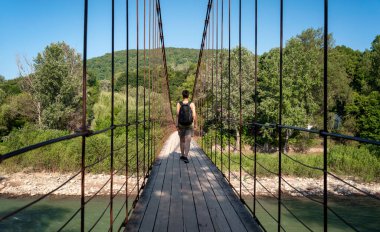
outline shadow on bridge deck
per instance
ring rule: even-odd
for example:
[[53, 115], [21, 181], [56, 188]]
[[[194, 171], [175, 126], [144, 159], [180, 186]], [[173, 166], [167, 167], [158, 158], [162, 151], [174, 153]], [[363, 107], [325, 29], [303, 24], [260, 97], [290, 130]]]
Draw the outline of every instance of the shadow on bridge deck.
[[217, 169], [205, 155], [195, 142], [192, 143], [190, 152], [189, 163], [187, 164], [180, 160], [179, 139], [177, 133], [173, 133], [169, 138], [155, 163], [150, 177], [139, 201], [138, 202], [126, 228], [127, 231], [261, 231], [259, 227], [240, 201], [231, 188]]

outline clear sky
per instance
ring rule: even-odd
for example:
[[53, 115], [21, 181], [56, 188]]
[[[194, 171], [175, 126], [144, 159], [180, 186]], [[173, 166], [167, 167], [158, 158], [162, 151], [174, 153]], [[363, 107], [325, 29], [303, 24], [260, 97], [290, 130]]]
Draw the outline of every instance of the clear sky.
[[[0, 5], [0, 74], [9, 79], [16, 77], [18, 73], [16, 62], [17, 57], [26, 58], [31, 60], [48, 45], [53, 42], [64, 41], [81, 53], [83, 49], [83, 0], [1, 0]], [[380, 0], [329, 0], [329, 30], [334, 36], [336, 45], [344, 45], [361, 50], [369, 49], [371, 43], [376, 35], [380, 33]], [[166, 46], [172, 47], [199, 48], [206, 10], [207, 0], [161, 0], [164, 33]], [[318, 28], [323, 27], [323, 0], [284, 0], [284, 35], [285, 41], [309, 27]], [[90, 58], [102, 55], [111, 51], [111, 0], [89, 0], [89, 29], [88, 54]], [[259, 0], [258, 43], [259, 54], [279, 45], [279, 0]], [[242, 45], [252, 50], [254, 43], [254, 0], [242, 0], [243, 10], [242, 14], [243, 22]], [[125, 0], [115, 0], [116, 8], [116, 33], [115, 44], [116, 50], [125, 50]], [[238, 0], [232, 0], [232, 19], [231, 23], [232, 33], [232, 47], [236, 46], [238, 41]], [[131, 48], [136, 48], [135, 18], [135, 0], [130, 0]], [[224, 0], [225, 8], [225, 24], [224, 46], [227, 46], [227, 8], [228, 0]], [[144, 0], [139, 0], [140, 8], [140, 22], [143, 22], [142, 12]], [[140, 27], [140, 44], [142, 40], [142, 27]], [[219, 0], [220, 6], [223, 0]]]

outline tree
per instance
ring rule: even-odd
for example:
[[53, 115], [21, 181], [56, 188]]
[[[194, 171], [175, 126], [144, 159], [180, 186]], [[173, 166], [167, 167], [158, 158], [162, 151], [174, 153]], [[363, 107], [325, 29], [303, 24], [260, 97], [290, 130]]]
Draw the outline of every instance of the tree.
[[371, 77], [370, 81], [373, 88], [373, 90], [380, 91], [380, 35], [377, 35], [372, 43], [371, 50], [372, 57], [371, 55], [372, 61]]
[[[311, 126], [318, 127], [318, 119], [320, 110], [322, 107], [321, 98], [322, 89], [323, 57], [323, 35], [322, 30], [307, 29], [297, 36], [290, 39], [287, 43], [283, 53], [283, 93], [282, 124], [304, 127]], [[266, 122], [277, 123], [280, 104], [279, 85], [279, 62], [280, 58], [279, 49], [275, 48], [264, 54], [260, 57], [259, 64], [259, 102], [258, 109], [261, 122]], [[289, 139], [293, 136], [297, 136], [299, 133], [292, 130], [284, 130], [284, 153], [287, 149]], [[267, 138], [268, 142], [274, 142], [275, 138], [271, 138], [270, 134], [264, 130], [264, 134]]]
[[7, 96], [5, 92], [5, 90], [4, 92], [1, 88], [0, 90], [0, 105], [3, 104]]
[[79, 120], [78, 114], [80, 113], [81, 91], [81, 75], [82, 65], [80, 55], [66, 44], [63, 42], [61, 43], [53, 43], [46, 47], [44, 51], [38, 54], [33, 63], [34, 73], [27, 76], [25, 83], [26, 90], [31, 94], [35, 100], [35, 109], [38, 115], [38, 123], [42, 126], [46, 126], [53, 129], [68, 129], [73, 130], [78, 126]]
[[[213, 77], [210, 72], [208, 77], [204, 77], [205, 81], [205, 86], [209, 86], [206, 96], [197, 96], [206, 98], [212, 114], [216, 114], [216, 118], [210, 118], [208, 124], [216, 127], [217, 129], [219, 126], [218, 120], [221, 115], [223, 119], [228, 119], [228, 89], [230, 85], [231, 94], [230, 99], [230, 108], [231, 128], [235, 134], [236, 140], [235, 148], [239, 148], [240, 144], [239, 143], [241, 135], [239, 129], [240, 105], [239, 83], [240, 79], [239, 72], [239, 48], [234, 48], [231, 52], [231, 81], [229, 86], [228, 73], [227, 51], [221, 51], [218, 55], [218, 75], [216, 75], [216, 70], [214, 69]], [[254, 68], [253, 64], [254, 56], [247, 48], [241, 48], [242, 57], [241, 55], [242, 71], [241, 76], [242, 116], [244, 122], [248, 122], [253, 114], [253, 101], [254, 93], [253, 89], [254, 83]], [[188, 84], [192, 84], [194, 78], [190, 75], [187, 79], [189, 83], [185, 82], [182, 86], [182, 88], [189, 88]], [[211, 59], [209, 59], [207, 65], [210, 70], [211, 68]], [[221, 108], [221, 99], [223, 99], [223, 112]], [[221, 91], [221, 80], [222, 82], [223, 93]], [[221, 64], [223, 64], [223, 70], [220, 70]], [[225, 130], [227, 125], [222, 124]], [[217, 62], [215, 58], [213, 62]], [[243, 129], [244, 132], [245, 125]]]
[[356, 118], [356, 135], [365, 138], [371, 139], [380, 140], [380, 120], [379, 122], [380, 114], [380, 93], [377, 91], [373, 91], [368, 95], [362, 95], [354, 92], [354, 99], [353, 104], [350, 104], [347, 108], [348, 113], [352, 115]]

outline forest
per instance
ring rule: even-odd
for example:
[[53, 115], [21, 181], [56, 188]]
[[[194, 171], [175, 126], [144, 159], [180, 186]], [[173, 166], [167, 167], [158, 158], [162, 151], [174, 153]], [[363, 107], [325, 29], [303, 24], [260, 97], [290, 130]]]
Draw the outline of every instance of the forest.
[[[20, 67], [20, 77], [7, 81], [0, 75], [0, 155], [34, 143], [72, 133], [80, 128], [82, 61], [81, 55], [64, 42], [50, 44], [30, 62], [30, 73], [21, 72], [26, 67]], [[329, 131], [375, 140], [380, 140], [380, 35], [375, 37], [367, 50], [359, 51], [342, 45], [336, 46], [332, 34], [329, 38], [329, 61], [328, 65], [329, 87], [328, 91]], [[283, 124], [318, 129], [322, 128], [323, 90], [323, 30], [310, 28], [288, 40], [284, 49], [284, 95]], [[242, 47], [242, 80], [243, 122], [253, 122], [254, 100], [257, 96], [258, 123], [276, 123], [278, 115], [279, 97], [279, 48], [274, 48], [258, 56], [258, 96], [254, 92], [254, 52]], [[88, 123], [93, 130], [110, 126], [111, 53], [88, 60], [87, 86], [88, 90]], [[80, 156], [80, 140], [64, 142], [30, 152], [26, 155], [5, 162], [0, 167], [15, 171], [31, 166], [34, 170], [71, 171], [78, 167]], [[364, 181], [380, 180], [380, 152], [378, 148], [341, 140], [333, 142], [338, 145], [331, 148], [331, 154], [338, 154], [329, 160], [332, 169], [346, 173], [352, 171], [362, 172], [366, 167], [371, 176], [363, 176]], [[179, 99], [183, 89], [192, 90], [194, 82], [199, 50], [182, 48], [167, 48], [166, 52], [168, 61], [170, 93], [173, 107]], [[142, 95], [133, 95], [137, 87], [143, 89], [145, 75], [152, 68], [145, 66], [145, 59], [156, 59], [148, 51], [144, 60], [144, 52], [139, 50], [139, 73], [137, 78], [136, 71], [136, 50], [130, 50], [129, 55], [129, 65], [130, 117], [135, 118], [134, 99], [137, 97], [143, 101]], [[123, 123], [125, 113], [126, 51], [117, 51], [115, 55], [115, 118], [118, 123]], [[287, 130], [285, 142], [285, 152], [293, 151], [294, 155], [304, 156], [311, 148], [320, 146], [320, 140], [295, 131]], [[238, 47], [231, 50], [231, 112], [233, 118], [238, 118], [238, 87]], [[88, 146], [89, 153], [88, 160], [94, 160], [108, 152], [109, 142], [109, 133], [89, 139]], [[260, 151], [266, 160], [275, 149], [277, 141], [272, 129], [263, 129], [259, 135]], [[254, 146], [250, 127], [245, 126], [242, 135], [238, 134], [237, 124], [232, 123], [232, 139], [236, 144], [240, 135], [246, 146]], [[225, 63], [221, 72], [222, 88], [228, 89], [228, 68], [226, 64], [227, 50], [219, 52], [220, 57], [219, 62]], [[205, 124], [206, 140], [220, 132], [216, 129], [217, 123], [210, 119], [206, 121], [206, 115], [201, 115]], [[116, 132], [115, 148], [122, 146], [125, 138], [125, 130], [121, 130]], [[350, 160], [351, 165], [340, 169], [338, 167], [342, 160]], [[215, 90], [214, 96], [207, 92], [207, 100], [213, 97], [221, 99], [219, 90]], [[98, 172], [107, 170], [107, 162], [92, 170]], [[213, 50], [205, 50], [205, 56], [211, 57], [215, 55]], [[221, 103], [216, 100], [210, 108], [217, 110]], [[308, 175], [310, 174], [291, 172], [291, 166], [288, 173], [296, 175]], [[139, 117], [143, 117], [143, 107], [139, 105]], [[160, 93], [151, 93], [160, 101]], [[223, 101], [222, 107], [227, 110], [227, 102]], [[222, 129], [226, 131], [226, 125], [222, 125]], [[227, 98], [224, 91], [222, 98]], [[207, 82], [208, 87], [214, 83]]]

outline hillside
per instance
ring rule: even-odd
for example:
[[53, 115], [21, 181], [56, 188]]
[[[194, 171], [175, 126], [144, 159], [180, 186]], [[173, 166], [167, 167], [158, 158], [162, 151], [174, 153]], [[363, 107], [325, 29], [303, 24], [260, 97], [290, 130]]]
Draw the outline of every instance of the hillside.
[[[186, 48], [166, 48], [166, 52], [168, 65], [170, 95], [172, 96], [173, 104], [180, 99], [182, 89], [192, 89], [199, 53], [199, 50]], [[108, 53], [102, 56], [94, 58], [88, 60], [88, 71], [91, 76], [97, 80], [105, 81], [105, 80], [109, 81], [111, 78], [111, 54]], [[115, 90], [118, 91], [122, 89], [125, 84], [126, 77], [125, 73], [126, 57], [126, 50], [115, 52]], [[136, 50], [130, 50], [129, 57], [130, 66], [129, 73], [129, 81], [131, 86], [135, 87], [136, 69]], [[144, 64], [144, 54], [141, 49], [139, 52], [139, 67], [142, 68]], [[139, 85], [143, 84], [143, 72], [139, 72]]]
[[[188, 69], [191, 64], [196, 64], [198, 57], [199, 53], [199, 49], [175, 48], [166, 48], [168, 67], [171, 70], [178, 71], [182, 71]], [[98, 80], [102, 80], [110, 78], [111, 72], [111, 55], [112, 54], [108, 53], [102, 56], [93, 58], [88, 60], [88, 71], [95, 76]], [[125, 72], [126, 54], [126, 50], [115, 52], [115, 74]], [[136, 64], [136, 49], [130, 50], [129, 55], [130, 70], [135, 70]], [[139, 50], [139, 65], [140, 67], [144, 65], [144, 55], [143, 50]], [[149, 53], [146, 55], [149, 56]]]

